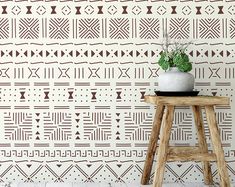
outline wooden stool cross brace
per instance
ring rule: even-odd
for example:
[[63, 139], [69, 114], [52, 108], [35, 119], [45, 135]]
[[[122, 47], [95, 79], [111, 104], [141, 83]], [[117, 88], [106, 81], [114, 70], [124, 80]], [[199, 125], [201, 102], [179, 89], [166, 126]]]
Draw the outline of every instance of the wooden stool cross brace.
[[[214, 105], [229, 105], [229, 98], [223, 97], [207, 96], [185, 97], [174, 97], [152, 96], [145, 96], [145, 102], [157, 105], [157, 107], [155, 115], [151, 134], [142, 177], [141, 182], [144, 185], [148, 183], [156, 150], [157, 150], [157, 160], [153, 184], [153, 187], [161, 187], [163, 181], [165, 166], [167, 161], [201, 161], [203, 165], [204, 182], [208, 185], [213, 183], [212, 175], [209, 161], [216, 161], [220, 178], [220, 187], [230, 187], [230, 182], [223, 151], [218, 128], [214, 109]], [[174, 106], [191, 106], [193, 111], [198, 139], [198, 147], [170, 147], [169, 142], [174, 114]], [[213, 153], [208, 153], [208, 149], [205, 134], [201, 108], [204, 105], [213, 147]], [[158, 151], [157, 149], [157, 141], [161, 130], [160, 141]]]

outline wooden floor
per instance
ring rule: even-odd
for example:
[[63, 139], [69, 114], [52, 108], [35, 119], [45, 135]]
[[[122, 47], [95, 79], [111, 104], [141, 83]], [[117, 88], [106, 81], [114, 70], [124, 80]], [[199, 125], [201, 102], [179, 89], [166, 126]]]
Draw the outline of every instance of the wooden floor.
[[[208, 186], [201, 183], [192, 183], [182, 184], [174, 183], [171, 183], [167, 184], [163, 184], [163, 187], [219, 187], [219, 185]], [[132, 184], [125, 184], [119, 185], [121, 184], [115, 184], [117, 185], [112, 185], [109, 187], [152, 187], [152, 185], [148, 185]], [[101, 186], [100, 186], [98, 187], [103, 187]], [[235, 187], [235, 185], [233, 186]], [[87, 187], [89, 187], [88, 185]]]
[[[98, 183], [54, 183], [48, 182], [46, 183], [14, 183], [8, 184], [4, 183], [0, 183], [0, 187], [152, 187], [152, 185], [141, 185], [137, 183], [126, 184], [122, 183], [114, 184], [100, 183], [96, 184]], [[170, 183], [166, 184], [163, 184], [163, 187], [219, 187], [219, 185], [206, 186], [201, 183], [188, 183], [184, 184], [174, 183]], [[235, 187], [235, 184], [231, 186]]]

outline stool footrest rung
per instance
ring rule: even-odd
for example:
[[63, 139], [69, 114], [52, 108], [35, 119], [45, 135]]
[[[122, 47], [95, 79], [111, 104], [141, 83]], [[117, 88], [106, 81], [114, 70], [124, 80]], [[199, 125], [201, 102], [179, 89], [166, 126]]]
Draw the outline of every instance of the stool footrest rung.
[[178, 154], [178, 153], [182, 154], [187, 153], [185, 154], [190, 153], [201, 153], [201, 151], [199, 147], [195, 146], [169, 146], [168, 153], [169, 154]]
[[[168, 149], [168, 154], [175, 154], [182, 153], [180, 154], [187, 153], [185, 154], [190, 153], [196, 153], [194, 154], [199, 153], [201, 153], [201, 149], [197, 146], [169, 146]], [[157, 146], [156, 155], [158, 152], [158, 148]]]
[[[168, 154], [172, 154], [185, 153], [190, 153], [188, 152], [193, 153], [201, 153], [201, 151], [199, 147], [197, 146], [169, 146], [168, 149]], [[156, 155], [158, 152], [159, 146], [158, 148], [157, 146]]]
[[213, 153], [179, 153], [175, 154], [168, 154], [167, 159], [167, 161], [216, 161], [217, 159], [215, 154]]

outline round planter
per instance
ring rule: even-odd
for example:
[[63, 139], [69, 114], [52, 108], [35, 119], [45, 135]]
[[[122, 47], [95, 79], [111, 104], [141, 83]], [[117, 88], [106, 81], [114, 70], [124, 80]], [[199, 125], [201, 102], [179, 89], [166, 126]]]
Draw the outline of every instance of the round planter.
[[194, 87], [194, 77], [192, 74], [184, 72], [179, 71], [178, 68], [174, 67], [172, 67], [167, 71], [159, 75], [158, 82], [160, 92], [161, 91], [165, 91], [180, 92], [189, 91], [193, 91]]

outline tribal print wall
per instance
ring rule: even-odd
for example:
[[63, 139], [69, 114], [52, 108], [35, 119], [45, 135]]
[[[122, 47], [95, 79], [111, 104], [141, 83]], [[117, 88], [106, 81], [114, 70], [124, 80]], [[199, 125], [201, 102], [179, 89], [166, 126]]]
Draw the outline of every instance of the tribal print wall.
[[[231, 107], [216, 107], [219, 125], [231, 179], [235, 180], [235, 128], [234, 124], [235, 116], [234, 99], [235, 77], [235, 1], [229, 1], [143, 1], [104, 1], [100, 0], [82, 1], [21, 0], [9, 1], [1, 0], [0, 5], [0, 121], [1, 128], [0, 135], [0, 181], [38, 181], [116, 182], [139, 182], [141, 175], [153, 118], [154, 107], [144, 103], [142, 98], [146, 94], [153, 94], [157, 88], [157, 78], [161, 71], [156, 64], [162, 40], [163, 30], [167, 30], [172, 39], [187, 40], [195, 43], [187, 50], [194, 64], [193, 73], [196, 79], [196, 89], [200, 90], [201, 94], [227, 96], [231, 98]], [[177, 107], [174, 123], [174, 130], [171, 137], [171, 143], [179, 145], [193, 145], [196, 141], [195, 130], [191, 123], [193, 116], [189, 108]], [[169, 163], [166, 168], [165, 181], [172, 182], [199, 182], [203, 181], [201, 163]], [[217, 171], [214, 163], [213, 177], [218, 181]]]

